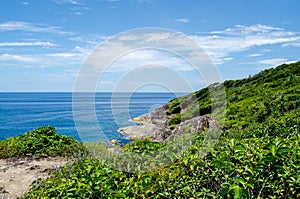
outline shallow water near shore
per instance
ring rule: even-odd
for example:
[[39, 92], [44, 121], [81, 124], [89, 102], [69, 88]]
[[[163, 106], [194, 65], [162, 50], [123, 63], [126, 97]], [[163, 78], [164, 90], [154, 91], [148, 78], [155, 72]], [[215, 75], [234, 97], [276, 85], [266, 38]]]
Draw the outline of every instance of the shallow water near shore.
[[[78, 134], [75, 125], [72, 110], [72, 93], [32, 93], [28, 92], [24, 93], [0, 93], [0, 139], [22, 134], [41, 126], [54, 126], [59, 133], [70, 136], [74, 136], [78, 141], [81, 138]], [[122, 94], [118, 94], [113, 100], [112, 99], [112, 93], [96, 93], [95, 102], [96, 115], [100, 126], [105, 135], [109, 139], [120, 139], [120, 134], [117, 130], [121, 127], [132, 125], [136, 125], [133, 122], [129, 121], [128, 117], [123, 116], [121, 112], [128, 111], [131, 118], [133, 118], [149, 112], [154, 108], [166, 104], [170, 100], [179, 95], [178, 94], [168, 93], [137, 92], [132, 94], [127, 105], [124, 100], [128, 100]], [[96, 134], [88, 134], [90, 135], [83, 140], [92, 142], [101, 140], [101, 136]], [[112, 111], [112, 101], [115, 103], [113, 108], [118, 110], [121, 114], [113, 115]], [[129, 142], [130, 140], [123, 139], [123, 143]], [[116, 123], [116, 118], [117, 117], [119, 122]], [[85, 116], [87, 121], [89, 116]]]

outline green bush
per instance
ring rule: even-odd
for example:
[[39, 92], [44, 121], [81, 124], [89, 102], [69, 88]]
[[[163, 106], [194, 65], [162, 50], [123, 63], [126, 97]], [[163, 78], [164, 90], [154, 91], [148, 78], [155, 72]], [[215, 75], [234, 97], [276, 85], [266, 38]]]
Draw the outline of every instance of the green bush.
[[168, 121], [168, 125], [174, 125], [182, 123], [181, 122], [181, 115], [180, 114], [176, 114], [175, 116]]
[[85, 148], [82, 143], [79, 142], [73, 138], [63, 135], [57, 133], [54, 127], [41, 127], [26, 133], [20, 136], [17, 136], [0, 141], [0, 158], [4, 158], [24, 156], [27, 154], [35, 155], [36, 156], [40, 155], [53, 156], [65, 156], [78, 155], [82, 153], [87, 153]]

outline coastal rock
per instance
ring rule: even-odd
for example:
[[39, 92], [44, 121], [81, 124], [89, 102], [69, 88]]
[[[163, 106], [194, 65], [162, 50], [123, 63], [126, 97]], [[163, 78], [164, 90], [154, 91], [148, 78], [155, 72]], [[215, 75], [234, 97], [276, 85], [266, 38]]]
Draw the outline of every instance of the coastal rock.
[[118, 144], [118, 140], [114, 139], [113, 139], [109, 141], [111, 142], [110, 143], [114, 145]]
[[175, 127], [171, 132], [169, 136], [164, 135], [164, 131], [159, 134], [154, 136], [155, 141], [156, 140], [160, 140], [164, 137], [163, 142], [170, 141], [175, 138], [174, 137], [179, 135], [197, 132], [200, 133], [207, 129], [210, 129], [210, 131], [214, 131], [213, 132], [217, 130], [217, 127], [215, 119], [213, 117], [206, 115], [202, 115], [204, 116], [198, 116], [194, 118], [184, 121]]
[[153, 135], [153, 131], [155, 127], [153, 126], [127, 126], [129, 127], [122, 128], [121, 127], [120, 132], [126, 135], [132, 140], [142, 140], [148, 138], [146, 137], [151, 137]]
[[155, 109], [151, 112], [132, 119], [132, 121], [138, 124], [140, 124], [140, 126], [130, 126], [122, 128], [119, 129], [119, 132], [128, 136], [130, 138], [128, 139], [137, 140], [142, 140], [148, 138], [152, 139], [153, 135], [154, 135], [161, 131], [165, 131], [167, 127], [167, 122], [170, 117], [166, 113], [166, 107], [162, 106]]
[[153, 141], [162, 142], [166, 142], [172, 140], [176, 136], [181, 135], [186, 133], [201, 132], [208, 128], [214, 132], [217, 128], [215, 120], [210, 116], [206, 115], [197, 117], [184, 121], [177, 125], [176, 125], [174, 129], [170, 129], [170, 127], [168, 124], [168, 120], [172, 117], [166, 114], [166, 105], [155, 109], [151, 112], [132, 119], [135, 122], [141, 126], [131, 126], [119, 129], [120, 133], [127, 135], [130, 139], [135, 140], [142, 140], [147, 138]]
[[145, 114], [143, 115], [142, 115], [138, 117], [132, 119], [132, 121], [138, 124], [143, 125], [147, 125], [149, 123], [150, 119], [149, 115], [151, 114]]

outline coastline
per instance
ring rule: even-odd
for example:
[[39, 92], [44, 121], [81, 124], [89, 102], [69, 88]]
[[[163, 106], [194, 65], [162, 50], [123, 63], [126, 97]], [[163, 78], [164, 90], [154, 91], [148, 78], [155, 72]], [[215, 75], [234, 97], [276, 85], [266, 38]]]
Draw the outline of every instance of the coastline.
[[118, 130], [121, 134], [126, 135], [129, 139], [134, 140], [143, 140], [148, 139], [152, 141], [159, 142], [166, 142], [170, 141], [176, 137], [176, 136], [188, 133], [193, 133], [195, 132], [200, 133], [209, 128], [213, 131], [217, 131], [217, 127], [215, 119], [211, 116], [207, 115], [199, 116], [183, 121], [179, 124], [178, 124], [173, 128], [168, 124], [168, 120], [172, 118], [172, 116], [166, 114], [166, 112], [168, 105], [164, 105], [157, 108], [147, 114], [142, 115], [131, 119], [131, 120], [136, 123], [140, 126], [130, 126], [121, 128]]

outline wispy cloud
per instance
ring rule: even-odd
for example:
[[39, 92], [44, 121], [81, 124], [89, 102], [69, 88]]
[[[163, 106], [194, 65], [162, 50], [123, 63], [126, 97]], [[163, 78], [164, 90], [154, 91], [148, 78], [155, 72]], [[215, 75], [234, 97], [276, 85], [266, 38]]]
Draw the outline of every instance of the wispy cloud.
[[[300, 33], [287, 31], [281, 28], [257, 24], [258, 25], [244, 26], [238, 25], [234, 27], [216, 31], [188, 36], [197, 43], [211, 58], [215, 64], [222, 64], [236, 59], [235, 54], [246, 51], [252, 48], [264, 46], [278, 45], [283, 48], [294, 43], [300, 43]], [[9, 54], [2, 54], [0, 59], [3, 61], [14, 61], [30, 63], [39, 67], [40, 65], [49, 67], [59, 65], [75, 65], [79, 66], [95, 47], [110, 37], [99, 35], [90, 35], [85, 37], [78, 35], [71, 35], [70, 40], [74, 42], [74, 49], [60, 49], [59, 52], [55, 52], [31, 55]], [[141, 52], [134, 52], [127, 55], [118, 62], [123, 70], [130, 68], [142, 63], [151, 64], [161, 64], [168, 65], [168, 63], [172, 65], [181, 71], [187, 71], [191, 69], [188, 65], [178, 58], [160, 52], [150, 51], [143, 51]], [[151, 34], [143, 35], [143, 38], [135, 35], [124, 35], [118, 38], [118, 41], [114, 41], [113, 46], [117, 55], [119, 51], [126, 51], [122, 45], [123, 42], [133, 44], [143, 41], [160, 44], [161, 42], [170, 41], [166, 43], [168, 48], [178, 52], [178, 47], [182, 41], [169, 33], [164, 33], [159, 32]], [[0, 24], [0, 31], [10, 31], [15, 30], [37, 32], [55, 32], [66, 33], [60, 27], [54, 26], [37, 25], [29, 23], [12, 21]], [[19, 47], [34, 46], [49, 47], [58, 46], [57, 44], [45, 41], [29, 41], [27, 42], [0, 42], [0, 47]], [[275, 65], [291, 61], [285, 58], [276, 58], [272, 59], [262, 59], [256, 62], [259, 64], [276, 66]], [[261, 50], [245, 56], [253, 58], [263, 57], [263, 52]], [[115, 55], [109, 55], [112, 57]]]
[[41, 46], [48, 47], [57, 46], [57, 45], [51, 42], [0, 42], [0, 47], [15, 47], [30, 46]]
[[232, 28], [228, 28], [224, 30], [218, 31], [212, 31], [211, 33], [215, 34], [232, 35], [246, 35], [254, 33], [266, 33], [272, 31], [284, 31], [284, 29], [282, 28], [274, 27], [260, 24], [257, 24], [248, 26], [242, 25], [236, 25], [236, 26]]
[[21, 5], [29, 5], [29, 2], [20, 2]]
[[[300, 41], [300, 34], [296, 32], [287, 31], [281, 28], [269, 26], [258, 24], [255, 25], [247, 26], [238, 25], [234, 27], [219, 31], [214, 31], [204, 35], [192, 35], [191, 37], [199, 42], [199, 44], [211, 57], [217, 64], [221, 64], [225, 62], [224, 58], [231, 54], [245, 51], [255, 47], [273, 45], [280, 45], [283, 47]], [[260, 54], [254, 54], [254, 56], [258, 56]]]
[[296, 62], [296, 60], [294, 60], [292, 61], [285, 58], [271, 58], [273, 59], [269, 59], [259, 60], [258, 62], [259, 64], [268, 65], [271, 67], [277, 66], [282, 64], [285, 63], [287, 64], [290, 63]]
[[66, 34], [71, 35], [74, 33], [64, 31], [60, 28], [62, 27], [54, 26], [49, 26], [42, 24], [35, 24], [26, 22], [18, 21], [10, 21], [0, 24], [0, 31], [17, 31], [36, 32], [50, 33], [61, 34]]
[[264, 55], [259, 53], [256, 53], [248, 55], [250, 57], [258, 57]]
[[101, 0], [99, 1], [112, 2], [119, 2], [121, 0]]
[[79, 57], [83, 56], [83, 54], [75, 53], [50, 53], [52, 54], [47, 54], [47, 56], [52, 57], [57, 57], [55, 58], [59, 57], [64, 58]]
[[[288, 45], [300, 42], [300, 33], [295, 32], [287, 31], [281, 28], [258, 24], [254, 24], [256, 25], [246, 26], [238, 25], [234, 27], [223, 30], [215, 31], [193, 35], [189, 35], [190, 38], [198, 43], [201, 48], [211, 57], [215, 64], [223, 64], [229, 61], [233, 60], [236, 53], [246, 52], [247, 50], [255, 48], [264, 46], [268, 47], [276, 45], [280, 48], [284, 47]], [[148, 42], [161, 43], [168, 40], [172, 39], [172, 42], [168, 42], [168, 45], [179, 44], [183, 41], [177, 41], [176, 37], [170, 33], [162, 33], [158, 31], [157, 33], [146, 34], [143, 38], [136, 37], [136, 35], [125, 35], [119, 38], [120, 42], [130, 42], [134, 45], [134, 42], [139, 42], [141, 39]], [[256, 53], [248, 56], [252, 57], [256, 57], [263, 56], [263, 54]]]
[[82, 36], [73, 36], [68, 39], [74, 43], [78, 43], [76, 51], [80, 49], [83, 53], [83, 51], [88, 52], [90, 52], [97, 46], [102, 42], [109, 38], [108, 36], [98, 35], [92, 34], [94, 35], [89, 35], [84, 37]]
[[135, 0], [139, 3], [152, 3], [152, 0]]
[[180, 19], [175, 19], [176, 22], [187, 23], [190, 21], [189, 19], [185, 18], [178, 18]]
[[78, 15], [82, 15], [88, 10], [90, 10], [90, 8], [86, 6], [78, 5], [80, 6], [73, 6], [69, 9], [71, 10], [73, 14]]
[[74, 66], [78, 67], [82, 61], [86, 58], [86, 54], [73, 52], [66, 52], [64, 53], [58, 53], [36, 54], [11, 54], [7, 53], [0, 55], [0, 67], [7, 66], [23, 67], [28, 68], [35, 68], [56, 67], [63, 67], [67, 68], [73, 66], [74, 68]]
[[189, 71], [193, 69], [190, 65], [183, 60], [176, 56], [165, 52], [164, 51], [154, 50], [139, 50], [130, 53], [123, 57], [118, 58], [111, 67], [110, 70], [116, 72], [124, 71], [128, 71], [141, 66], [147, 65], [160, 66], [164, 66], [168, 67], [173, 68], [179, 71]]
[[16, 55], [10, 54], [3, 54], [1, 55], [0, 56], [0, 60], [3, 61], [17, 61], [30, 63], [34, 63], [42, 61], [40, 59], [29, 56]]
[[82, 0], [78, 1], [80, 0], [54, 0], [52, 1], [58, 4], [65, 4], [66, 3], [74, 5], [78, 5], [82, 4], [83, 1]]
[[299, 41], [295, 42], [283, 44], [283, 47], [300, 47], [300, 41], [298, 40]]

